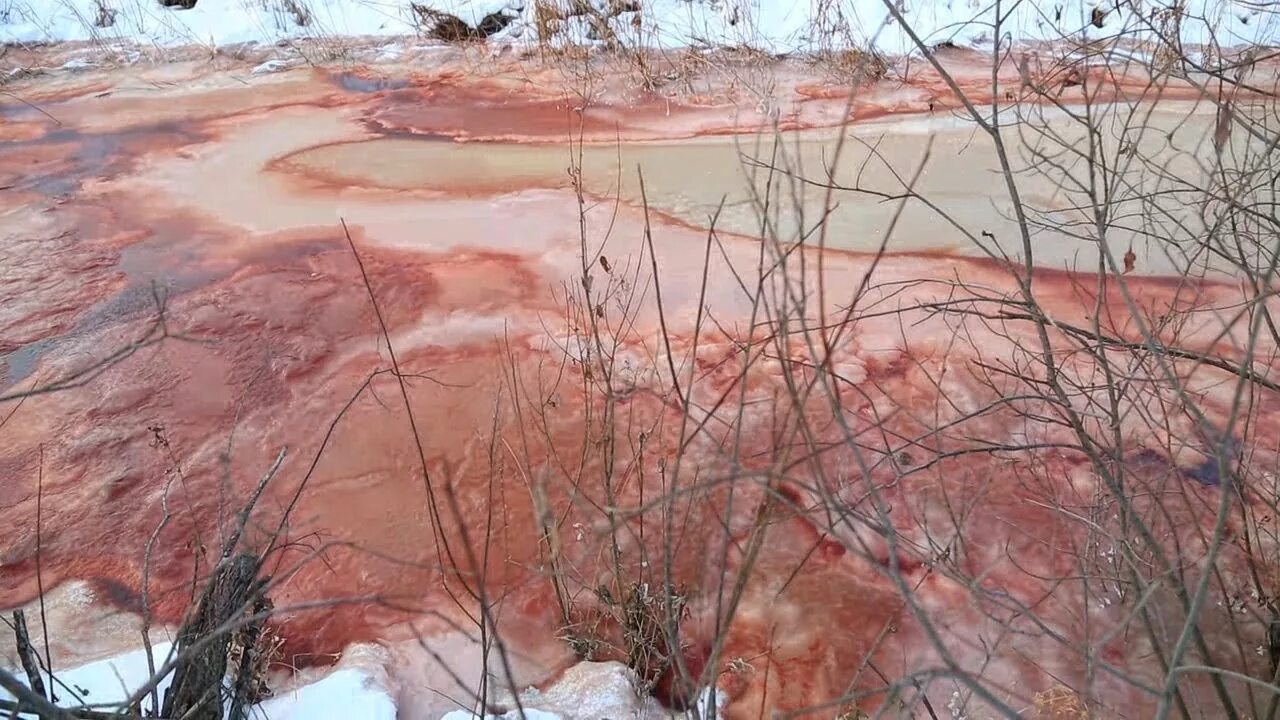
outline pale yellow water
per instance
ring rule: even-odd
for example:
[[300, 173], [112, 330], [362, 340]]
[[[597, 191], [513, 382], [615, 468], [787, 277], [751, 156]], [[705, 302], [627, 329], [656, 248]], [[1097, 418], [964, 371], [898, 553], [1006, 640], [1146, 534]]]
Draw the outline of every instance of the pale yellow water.
[[[594, 202], [619, 199], [635, 207], [646, 201], [653, 210], [695, 226], [708, 227], [718, 210], [717, 227], [723, 231], [790, 242], [803, 240], [842, 249], [903, 251], [944, 248], [968, 254], [1007, 253], [1012, 260], [1023, 257], [1023, 241], [993, 142], [972, 123], [952, 116], [861, 123], [847, 130], [843, 142], [831, 130], [661, 142], [583, 145], [459, 143], [401, 136], [320, 146], [291, 156], [279, 166], [287, 172], [319, 173], [333, 183], [484, 196], [529, 189], [571, 187], [570, 168], [581, 165], [584, 189]], [[1062, 146], [1083, 143], [1079, 126], [1058, 114], [1025, 120], [1006, 134], [1010, 169], [1029, 214], [1035, 265], [1093, 270], [1098, 265], [1098, 230], [1088, 202], [1088, 167], [1084, 158]], [[1176, 182], [1206, 183], [1214, 168], [1210, 141], [1213, 115], [1171, 103], [1156, 112], [1146, 108], [1102, 124], [1099, 159], [1123, 169], [1106, 176], [1116, 187], [1119, 215], [1145, 204], [1157, 206], [1186, 234], [1201, 228], [1194, 211], [1168, 192]], [[1150, 228], [1134, 227], [1117, 218], [1104, 231], [1115, 259], [1133, 249], [1141, 273], [1179, 273], [1199, 263]], [[1137, 132], [1124, 126], [1146, 126], [1132, 156], [1120, 150]], [[903, 199], [909, 185], [919, 197]], [[826, 218], [825, 238], [817, 229]], [[841, 189], [827, 192], [832, 179]]]

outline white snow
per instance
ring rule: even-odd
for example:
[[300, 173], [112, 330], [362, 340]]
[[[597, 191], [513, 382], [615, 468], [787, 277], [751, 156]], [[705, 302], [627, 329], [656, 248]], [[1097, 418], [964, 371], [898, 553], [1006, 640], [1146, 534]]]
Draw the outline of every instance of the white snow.
[[[77, 707], [87, 705], [107, 705], [124, 701], [135, 691], [144, 685], [150, 677], [145, 651], [140, 649], [116, 657], [61, 671], [55, 671], [52, 689], [58, 700], [57, 705], [64, 707]], [[158, 667], [164, 663], [172, 646], [170, 642], [153, 644], [153, 656]], [[166, 678], [157, 685], [161, 696], [170, 683], [170, 678]], [[0, 690], [0, 698], [13, 699], [7, 692]], [[44, 675], [45, 688], [50, 687], [49, 676]], [[25, 682], [26, 678], [21, 672], [14, 672]]]
[[395, 702], [388, 693], [377, 686], [373, 679], [359, 668], [336, 669], [319, 681], [264, 701], [253, 710], [250, 717], [274, 720], [349, 720], [356, 717], [365, 720], [396, 720], [397, 714]]
[[[647, 0], [643, 4], [646, 21], [639, 38], [664, 47], [708, 45], [713, 46], [743, 45], [779, 53], [873, 47], [888, 55], [904, 55], [918, 50], [909, 33], [896, 21], [883, 0], [813, 0], [794, 2], [783, 0]], [[1064, 37], [1102, 39], [1117, 35], [1154, 42], [1153, 14], [1170, 6], [1175, 0], [1139, 0], [1100, 3], [1089, 0], [1026, 0], [1001, 4], [1001, 35], [1020, 41], [1058, 40]], [[1274, 44], [1280, 37], [1280, 11], [1259, 4], [1232, 0], [1180, 0], [1185, 12], [1178, 32], [1182, 42], [1190, 44], [1215, 44], [1225, 47], [1247, 44]], [[947, 41], [964, 46], [988, 46], [995, 34], [996, 0], [893, 0], [921, 41], [929, 45]], [[1091, 25], [1093, 8], [1101, 4], [1106, 7], [1124, 6], [1106, 16], [1101, 29]]]
[[251, 69], [250, 74], [255, 76], [283, 71], [291, 67], [293, 63], [283, 60], [273, 59], [262, 63]]
[[[531, 708], [525, 708], [523, 717], [527, 720], [567, 720], [557, 714]], [[454, 710], [444, 715], [441, 720], [474, 720], [480, 716], [472, 712], [463, 710]], [[519, 710], [512, 710], [501, 715], [485, 715], [484, 720], [521, 720], [521, 714]]]
[[[667, 720], [673, 715], [651, 698], [639, 698], [635, 690], [636, 677], [633, 671], [618, 662], [582, 662], [568, 669], [545, 690], [530, 688], [520, 693], [520, 702], [525, 718], [532, 720]], [[469, 710], [455, 710], [446, 714], [442, 720], [473, 720], [481, 715]], [[718, 717], [719, 712], [711, 713], [708, 691], [699, 699], [700, 718]], [[520, 720], [520, 709], [510, 709], [502, 715], [487, 714], [482, 720]], [[514, 708], [515, 702], [500, 698], [498, 704], [508, 708]], [[717, 711], [724, 703], [724, 693], [718, 693]]]
[[[354, 717], [369, 720], [396, 720], [396, 705], [385, 688], [385, 674], [362, 663], [347, 662], [348, 656], [359, 657], [358, 649], [349, 649], [337, 668], [318, 680], [269, 699], [251, 709], [251, 717], [267, 720], [349, 720]], [[113, 658], [53, 673], [57, 679], [54, 689], [61, 707], [106, 706], [124, 701], [145, 684], [151, 675], [144, 650], [139, 649]], [[172, 647], [171, 643], [157, 643], [152, 650], [157, 667], [164, 664]], [[158, 687], [161, 699], [170, 682], [171, 676], [159, 682]], [[0, 698], [12, 699], [11, 695], [0, 689]], [[14, 672], [17, 676], [25, 680], [22, 672]]]
[[[157, 0], [0, 0], [0, 42], [15, 43], [67, 40], [111, 41], [120, 39], [161, 46], [192, 44], [220, 46], [244, 43], [270, 43], [287, 38], [333, 38], [355, 36], [405, 36], [418, 31], [410, 0], [199, 0], [192, 9], [163, 8]], [[778, 53], [874, 47], [891, 56], [915, 51], [914, 41], [892, 17], [883, 0], [637, 0], [641, 13], [625, 12], [611, 20], [621, 42], [659, 48], [743, 45]], [[1124, 0], [1100, 4], [1111, 9], [1099, 29], [1090, 24], [1095, 0], [1027, 0], [1003, 3], [1001, 34], [1020, 40], [1054, 40], [1062, 37], [1102, 39], [1120, 34], [1154, 41], [1153, 18], [1176, 1], [1184, 8], [1177, 32], [1184, 44], [1231, 46], [1280, 43], [1280, 12], [1266, 4], [1239, 0]], [[980, 47], [989, 44], [994, 34], [995, 0], [894, 0], [923, 41], [930, 44], [946, 41]], [[473, 26], [488, 14], [501, 12], [518, 18], [490, 42], [535, 43], [534, 0], [417, 0], [421, 5], [455, 15]], [[590, 23], [583, 17], [568, 17], [563, 24], [560, 42], [593, 42]], [[567, 11], [573, 0], [536, 0]], [[589, 0], [600, 10], [620, 0]]]
[[[189, 44], [221, 46], [252, 42], [269, 43], [282, 38], [405, 34], [414, 32], [408, 3], [388, 0], [199, 0], [191, 10], [162, 7], [158, 0], [0, 0], [0, 42], [17, 43], [66, 40], [99, 41], [126, 39], [149, 45], [173, 46]], [[112, 15], [109, 26], [99, 21], [99, 2]]]
[[615, 662], [605, 663], [584, 663], [569, 668], [553, 685], [542, 691], [534, 689], [522, 694], [521, 701], [525, 706], [553, 713], [569, 720], [605, 718], [612, 720], [624, 720], [642, 717], [647, 703], [638, 700], [634, 687], [634, 673], [623, 665]]

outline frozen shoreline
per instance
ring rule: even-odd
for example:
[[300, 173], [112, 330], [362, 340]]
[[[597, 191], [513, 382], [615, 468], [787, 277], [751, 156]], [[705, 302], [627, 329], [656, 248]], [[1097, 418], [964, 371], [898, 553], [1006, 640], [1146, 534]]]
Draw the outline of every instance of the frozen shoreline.
[[[422, 8], [454, 15], [475, 28], [485, 16], [499, 15], [509, 24], [490, 36], [489, 42], [529, 47], [539, 44], [535, 5], [569, 15], [557, 28], [553, 43], [598, 43], [586, 15], [567, 12], [568, 0], [433, 0], [419, 4], [403, 0], [198, 0], [192, 9], [163, 8], [157, 0], [10, 0], [0, 7], [0, 43], [15, 44], [67, 41], [130, 41], [146, 46], [173, 47], [187, 45], [215, 47], [308, 38], [337, 40], [349, 37], [403, 37], [420, 33]], [[872, 48], [891, 57], [915, 52], [915, 42], [893, 18], [883, 0], [849, 0], [842, 4], [772, 0], [641, 0], [633, 4], [592, 0], [625, 47], [657, 49], [712, 47], [745, 47], [781, 55]], [[1100, 28], [1093, 25], [1095, 2], [1074, 0], [1064, 3], [1021, 2], [1005, 14], [999, 33], [1013, 41], [1104, 40], [1120, 35], [1137, 42], [1156, 42], [1167, 29], [1154, 28], [1172, 2], [1163, 0], [1126, 3], [1103, 16]], [[1176, 30], [1181, 44], [1230, 48], [1245, 45], [1269, 45], [1280, 41], [1280, 12], [1233, 0], [1189, 0]], [[995, 3], [981, 0], [904, 0], [899, 6], [923, 42], [989, 48], [994, 32]]]
[[[285, 690], [251, 708], [249, 717], [276, 720], [336, 720], [360, 717], [369, 720], [394, 720], [397, 714], [395, 701], [389, 693], [385, 669], [377, 661], [377, 648], [356, 646], [349, 648], [337, 665], [318, 680]], [[52, 687], [59, 706], [64, 708], [103, 707], [125, 702], [131, 694], [146, 686], [151, 676], [146, 651], [140, 648], [110, 658], [55, 672]], [[172, 649], [172, 643], [166, 641], [153, 646], [152, 651], [155, 663], [162, 666]], [[172, 679], [172, 674], [157, 684], [157, 691], [161, 699]], [[12, 700], [13, 696], [0, 689], [0, 699]], [[51, 684], [47, 675], [44, 683]], [[14, 674], [22, 677], [20, 670]]]
[[[394, 720], [399, 716], [394, 684], [388, 672], [389, 654], [377, 645], [352, 645], [345, 650], [336, 665], [321, 672], [293, 678], [272, 696], [249, 709], [249, 717], [273, 720]], [[573, 666], [544, 688], [532, 687], [521, 689], [519, 708], [485, 718], [508, 720], [541, 720], [656, 720], [681, 714], [665, 711], [654, 699], [637, 697], [634, 673], [619, 662], [583, 662]], [[140, 648], [119, 655], [55, 672], [52, 686], [57, 697], [57, 705], [66, 708], [103, 707], [125, 702], [131, 694], [146, 686], [151, 676], [145, 650]], [[467, 707], [431, 713], [444, 720], [465, 720], [482, 715]], [[174, 645], [167, 641], [154, 644], [152, 652], [156, 665], [165, 663]], [[515, 707], [508, 693], [499, 688], [489, 706]], [[157, 684], [157, 694], [162, 699], [171, 681], [171, 674]], [[709, 717], [709, 692], [700, 702], [701, 718]], [[12, 695], [0, 689], [0, 699], [14, 700]], [[717, 705], [722, 707], [725, 696], [719, 693]], [[20, 670], [10, 669], [17, 676], [26, 681]]]

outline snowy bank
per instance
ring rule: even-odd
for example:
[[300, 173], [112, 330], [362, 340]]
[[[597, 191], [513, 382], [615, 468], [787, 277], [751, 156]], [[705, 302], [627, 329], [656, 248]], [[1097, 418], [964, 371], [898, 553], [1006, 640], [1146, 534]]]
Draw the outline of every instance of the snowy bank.
[[[249, 717], [270, 720], [396, 720], [397, 706], [388, 689], [385, 652], [374, 646], [352, 646], [345, 652], [337, 665], [318, 679], [279, 693], [252, 708]], [[618, 662], [584, 662], [571, 667], [545, 689], [530, 688], [520, 693], [520, 706], [528, 720], [665, 720], [673, 716], [652, 698], [637, 696], [635, 673]], [[124, 702], [151, 678], [145, 650], [139, 650], [55, 673], [55, 690], [61, 707], [108, 707]], [[493, 704], [513, 709], [501, 715], [486, 715], [486, 719], [521, 720], [521, 712], [510, 697], [498, 697]], [[480, 715], [470, 710], [459, 709], [444, 713], [444, 720], [472, 720]], [[155, 664], [163, 665], [173, 645], [167, 642], [154, 645]], [[699, 704], [700, 718], [711, 718], [708, 692]], [[171, 680], [167, 677], [157, 685], [161, 699]], [[723, 707], [724, 694], [718, 695], [717, 707]], [[0, 699], [13, 698], [0, 690]], [[20, 671], [12, 671], [17, 677], [24, 677]]]
[[[128, 41], [151, 46], [203, 45], [213, 47], [304, 38], [324, 40], [360, 36], [397, 37], [424, 31], [423, 9], [450, 14], [475, 29], [486, 17], [501, 16], [502, 22], [489, 40], [520, 45], [546, 41], [547, 27], [553, 26], [556, 42], [599, 42], [603, 31], [628, 47], [655, 48], [745, 46], [775, 53], [804, 53], [853, 47], [897, 55], [915, 50], [914, 40], [892, 16], [884, 0], [592, 0], [589, 6], [580, 0], [232, 0], [197, 0], [192, 8], [163, 7], [159, 0], [3, 0], [0, 4], [0, 43], [27, 43], [57, 41]], [[1174, 0], [1128, 0], [1100, 5], [1084, 0], [1009, 3], [1000, 34], [1022, 41], [1105, 39], [1119, 34], [1149, 43], [1176, 35], [1184, 44], [1229, 46], [1277, 44], [1280, 37], [1279, 13], [1268, 5], [1237, 0], [1179, 0], [1182, 10], [1177, 23], [1167, 23]], [[994, 35], [995, 3], [985, 0], [894, 0], [923, 42], [985, 47]], [[1097, 7], [1109, 8], [1100, 17], [1094, 14]]]
[[[545, 689], [531, 688], [520, 693], [519, 709], [511, 698], [501, 698], [494, 704], [511, 709], [501, 715], [483, 714], [484, 720], [521, 720], [521, 713], [529, 720], [662, 720], [680, 716], [664, 708], [651, 697], [639, 697], [635, 689], [637, 680], [634, 672], [619, 662], [581, 662], [569, 668], [553, 683]], [[465, 710], [456, 710], [446, 714], [442, 720], [471, 720], [482, 717], [481, 713]], [[699, 718], [707, 719], [717, 717], [719, 712], [710, 712], [710, 693], [704, 693], [699, 703]], [[723, 708], [725, 698], [722, 692], [717, 696], [716, 709]]]
[[[396, 705], [386, 688], [386, 676], [377, 660], [377, 649], [355, 646], [345, 652], [337, 667], [316, 681], [276, 695], [251, 709], [250, 717], [274, 720], [350, 720], [355, 717], [370, 720], [396, 720]], [[91, 706], [102, 708], [122, 703], [146, 684], [151, 676], [145, 650], [140, 649], [119, 656], [54, 673], [53, 689], [59, 706], [69, 708]], [[163, 665], [173, 645], [167, 642], [154, 644], [153, 655], [157, 666]], [[171, 675], [157, 685], [161, 699], [170, 682]], [[14, 698], [0, 689], [0, 700]], [[17, 676], [25, 679], [21, 672], [10, 670]]]

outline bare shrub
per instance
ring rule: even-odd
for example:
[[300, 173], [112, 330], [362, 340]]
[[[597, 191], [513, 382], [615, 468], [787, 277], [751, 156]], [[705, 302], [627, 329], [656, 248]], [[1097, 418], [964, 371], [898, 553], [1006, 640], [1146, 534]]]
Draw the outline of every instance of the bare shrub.
[[886, 58], [877, 51], [848, 48], [840, 50], [833, 50], [820, 53], [816, 65], [828, 76], [842, 83], [856, 85], [878, 81], [889, 75], [890, 65]]
[[98, 28], [108, 28], [114, 26], [118, 11], [108, 6], [104, 0], [95, 0], [95, 16], [93, 24]]
[[418, 3], [411, 3], [411, 8], [418, 26], [424, 29], [428, 37], [451, 43], [483, 39], [499, 32], [506, 28], [515, 19], [510, 14], [500, 11], [487, 14], [473, 27], [455, 16]]
[[299, 0], [283, 0], [282, 6], [292, 17], [295, 25], [299, 27], [307, 27], [311, 25], [312, 19], [312, 14], [310, 10], [304, 3]]

